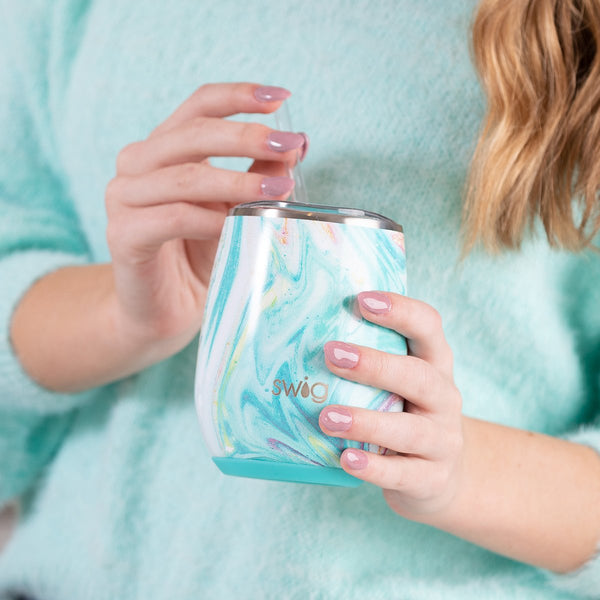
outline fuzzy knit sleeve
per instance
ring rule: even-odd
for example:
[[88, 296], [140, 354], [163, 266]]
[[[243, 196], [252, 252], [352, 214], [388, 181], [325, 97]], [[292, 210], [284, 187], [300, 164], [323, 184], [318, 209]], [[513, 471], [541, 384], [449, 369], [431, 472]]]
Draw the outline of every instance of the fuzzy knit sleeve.
[[36, 478], [55, 452], [73, 415], [71, 409], [89, 400], [90, 392], [74, 395], [53, 393], [40, 387], [24, 372], [12, 348], [10, 337], [10, 323], [13, 312], [21, 297], [34, 282], [46, 274], [65, 265], [83, 264], [89, 261], [86, 242], [60, 176], [59, 153], [53, 142], [52, 126], [49, 114], [47, 65], [51, 40], [51, 3], [40, 2], [22, 3], [22, 16], [14, 7], [0, 3], [0, 506], [8, 499], [22, 493]]
[[[578, 344], [579, 352], [586, 376], [588, 393], [595, 408], [595, 417], [589, 422], [583, 423], [573, 431], [566, 432], [562, 437], [570, 441], [588, 446], [597, 452], [600, 460], [600, 256], [592, 251], [574, 258], [564, 280], [564, 300], [566, 312], [569, 316], [571, 328]], [[582, 598], [598, 599], [600, 595], [600, 531], [595, 554], [581, 567], [575, 571], [565, 574], [545, 573], [554, 587]], [[600, 247], [600, 234], [595, 241], [595, 246]], [[600, 511], [600, 497], [596, 508]]]

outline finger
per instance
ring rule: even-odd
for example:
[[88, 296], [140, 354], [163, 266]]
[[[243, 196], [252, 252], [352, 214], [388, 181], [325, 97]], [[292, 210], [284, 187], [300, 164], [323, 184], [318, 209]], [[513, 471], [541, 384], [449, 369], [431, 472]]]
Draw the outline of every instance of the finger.
[[334, 405], [330, 405], [322, 410], [319, 417], [319, 425], [326, 434], [335, 437], [373, 444], [404, 454], [411, 454], [429, 458], [441, 458], [444, 453], [444, 444], [440, 436], [440, 428], [436, 426], [434, 422], [424, 416], [403, 412], [393, 413], [376, 411], [359, 408]]
[[107, 210], [111, 210], [109, 204], [119, 202], [133, 206], [152, 205], [182, 201], [198, 203], [211, 202], [249, 202], [264, 199], [286, 199], [294, 185], [294, 181], [287, 177], [266, 177], [260, 174], [239, 172], [216, 168], [204, 163], [188, 163], [182, 165], [170, 166], [144, 175], [131, 177], [117, 177], [110, 182], [107, 188]]
[[340, 458], [340, 464], [344, 470], [355, 477], [373, 484], [384, 489], [393, 489], [417, 499], [426, 499], [436, 491], [436, 480], [432, 475], [434, 471], [432, 462], [418, 457], [408, 457], [393, 455], [388, 456], [380, 455], [353, 448], [344, 450]]
[[270, 177], [277, 177], [288, 176], [288, 169], [286, 164], [276, 161], [269, 161], [255, 160], [248, 170], [249, 173], [256, 173]]
[[176, 239], [205, 240], [218, 238], [224, 223], [225, 214], [184, 202], [147, 207], [127, 207], [109, 221], [107, 229], [107, 239], [114, 257], [130, 262], [141, 262], [154, 255], [165, 242]]
[[281, 161], [293, 164], [307, 142], [304, 134], [275, 130], [257, 123], [242, 123], [213, 118], [197, 117], [160, 135], [153, 136], [146, 140], [132, 143], [124, 147], [117, 156], [117, 173], [124, 175], [137, 175], [175, 164], [201, 161], [208, 157], [221, 156], [247, 157], [268, 161]]
[[428, 362], [438, 369], [447, 377], [453, 379], [453, 358], [451, 350], [444, 335], [441, 316], [432, 306], [424, 302], [398, 294], [387, 292], [369, 291], [358, 294], [358, 302], [362, 316], [371, 322], [396, 331], [406, 337], [410, 354]]
[[353, 345], [337, 341], [326, 342], [324, 349], [327, 367], [334, 373], [344, 378], [397, 394], [421, 409], [431, 413], [443, 413], [460, 411], [461, 399], [459, 392], [451, 381], [442, 376], [436, 368], [422, 359], [412, 356], [394, 355], [363, 346]]
[[198, 116], [221, 118], [240, 113], [270, 113], [275, 111], [280, 105], [282, 101], [291, 95], [287, 89], [271, 86], [261, 86], [259, 83], [228, 83], [206, 84], [197, 89], [191, 96], [178, 107], [175, 112], [152, 132], [151, 136], [158, 135], [183, 123]]

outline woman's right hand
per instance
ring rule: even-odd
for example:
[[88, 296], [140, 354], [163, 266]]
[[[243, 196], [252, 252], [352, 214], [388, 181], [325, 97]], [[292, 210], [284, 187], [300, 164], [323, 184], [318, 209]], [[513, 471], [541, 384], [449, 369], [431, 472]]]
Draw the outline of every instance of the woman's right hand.
[[[239, 113], [273, 113], [290, 94], [285, 89], [247, 83], [226, 83], [203, 85], [145, 140], [128, 145], [118, 154], [116, 175], [106, 188], [106, 207], [108, 218], [107, 238], [111, 254], [114, 280], [114, 314], [118, 332], [127, 343], [148, 349], [152, 355], [148, 362], [153, 362], [176, 352], [192, 340], [200, 327], [210, 274], [220, 233], [228, 210], [238, 203], [266, 199], [286, 199], [293, 186], [293, 180], [286, 176], [287, 168], [306, 152], [307, 138], [304, 134], [277, 131], [260, 124], [229, 121], [223, 118]], [[208, 162], [211, 156], [251, 157], [255, 161], [246, 173], [215, 168]]]

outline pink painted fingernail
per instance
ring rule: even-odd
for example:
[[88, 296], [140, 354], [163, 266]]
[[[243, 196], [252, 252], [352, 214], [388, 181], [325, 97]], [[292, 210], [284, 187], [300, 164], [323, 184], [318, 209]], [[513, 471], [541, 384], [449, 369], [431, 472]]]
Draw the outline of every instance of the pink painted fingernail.
[[367, 455], [363, 452], [359, 450], [352, 449], [348, 449], [343, 452], [342, 457], [343, 462], [350, 468], [354, 470], [358, 470], [366, 468], [368, 464], [368, 460]]
[[269, 197], [277, 197], [288, 193], [294, 188], [294, 180], [288, 177], [282, 176], [276, 177], [267, 177], [263, 178], [260, 186], [262, 195]]
[[258, 88], [254, 90], [254, 95], [256, 99], [262, 102], [270, 102], [284, 100], [291, 96], [291, 92], [284, 88], [275, 86], [263, 86]]
[[320, 421], [325, 428], [331, 431], [340, 432], [349, 430], [352, 425], [352, 414], [346, 409], [338, 406], [324, 409], [320, 415]]
[[391, 302], [388, 296], [378, 292], [371, 291], [369, 292], [362, 292], [358, 294], [358, 300], [360, 305], [366, 310], [374, 314], [384, 314], [390, 312], [392, 307]]
[[335, 342], [327, 342], [324, 347], [325, 357], [336, 366], [343, 368], [354, 368], [358, 363], [360, 355], [356, 347], [342, 342], [333, 341]]
[[305, 137], [301, 134], [279, 131], [272, 131], [267, 138], [267, 144], [270, 149], [279, 152], [285, 152], [290, 150], [302, 148], [305, 143]]
[[302, 162], [307, 154], [310, 143], [310, 140], [307, 134], [303, 132], [301, 132], [298, 134], [304, 137], [304, 143], [300, 151], [299, 161]]

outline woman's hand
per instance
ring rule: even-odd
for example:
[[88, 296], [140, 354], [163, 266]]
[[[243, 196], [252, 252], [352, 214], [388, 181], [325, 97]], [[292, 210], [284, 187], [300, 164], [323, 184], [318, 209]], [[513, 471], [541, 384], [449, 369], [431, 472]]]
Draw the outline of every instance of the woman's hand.
[[[174, 354], [190, 342], [200, 328], [210, 275], [219, 236], [228, 210], [235, 204], [268, 198], [283, 199], [292, 191], [293, 180], [286, 176], [287, 168], [306, 152], [307, 138], [304, 134], [275, 131], [261, 124], [228, 122], [224, 117], [240, 113], [273, 113], [290, 94], [285, 89], [246, 83], [206, 85], [200, 88], [145, 140], [126, 146], [118, 155], [116, 176], [106, 189], [107, 237], [113, 262], [60, 268], [37, 280], [18, 303], [11, 324], [11, 339], [25, 370], [41, 385], [54, 391], [75, 392], [121, 379]], [[250, 157], [255, 160], [247, 173], [213, 168], [208, 161], [211, 156]]]
[[443, 333], [440, 316], [431, 306], [419, 301], [391, 293], [363, 292], [358, 297], [362, 316], [373, 323], [398, 331], [408, 339], [409, 356], [398, 356], [334, 341], [325, 344], [326, 362], [331, 371], [344, 378], [394, 392], [406, 399], [404, 413], [388, 413], [331, 405], [321, 410], [320, 425], [327, 435], [376, 444], [395, 451], [389, 455], [379, 455], [348, 448], [341, 455], [341, 465], [349, 474], [382, 487], [389, 506], [403, 517], [430, 525], [515, 560], [563, 573], [579, 568], [596, 553], [600, 528], [600, 512], [597, 507], [600, 490], [600, 461], [594, 449], [558, 438], [476, 419], [461, 415], [461, 397], [453, 381], [453, 357]]
[[[145, 140], [128, 145], [118, 154], [116, 175], [106, 189], [106, 208], [108, 216], [107, 238], [112, 258], [115, 295], [114, 311], [116, 327], [122, 337], [139, 346], [160, 346], [156, 360], [181, 349], [192, 339], [200, 327], [209, 279], [219, 236], [228, 210], [236, 204], [264, 199], [286, 199], [293, 186], [293, 180], [286, 176], [286, 164], [292, 164], [306, 151], [307, 137], [303, 134], [276, 131], [258, 123], [237, 123], [223, 118], [238, 113], [272, 113], [290, 93], [282, 88], [266, 87], [248, 83], [203, 85]], [[208, 161], [211, 156], [253, 157], [254, 162], [247, 174], [212, 167]]]
[[336, 405], [327, 406], [320, 414], [320, 426], [328, 435], [375, 444], [393, 451], [385, 456], [347, 448], [341, 455], [341, 466], [350, 474], [383, 488], [385, 498], [393, 510], [407, 518], [418, 519], [447, 508], [455, 496], [461, 483], [463, 451], [462, 399], [453, 381], [453, 356], [443, 333], [440, 316], [432, 307], [422, 302], [398, 294], [375, 292], [362, 292], [357, 298], [363, 317], [378, 325], [395, 330], [407, 338], [409, 356], [392, 355], [370, 348], [332, 341], [325, 345], [326, 362], [329, 369], [340, 377], [392, 392], [405, 399], [404, 413], [387, 413]]

